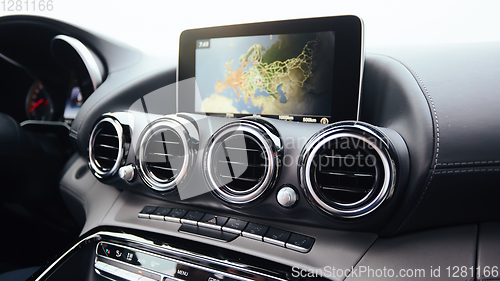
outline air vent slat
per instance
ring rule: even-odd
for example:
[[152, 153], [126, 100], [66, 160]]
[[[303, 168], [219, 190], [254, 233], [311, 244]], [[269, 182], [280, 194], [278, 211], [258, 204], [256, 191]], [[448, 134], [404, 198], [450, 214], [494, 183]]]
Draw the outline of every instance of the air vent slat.
[[234, 165], [240, 165], [248, 167], [258, 168], [265, 167], [265, 165], [263, 164], [247, 163], [234, 161], [220, 160], [219, 159], [219, 163], [222, 163]]
[[109, 134], [107, 134], [101, 133], [103, 134], [99, 134], [99, 136], [107, 137], [114, 138], [118, 139], [118, 136]]
[[185, 156], [181, 155], [176, 155], [169, 153], [163, 153], [155, 152], [151, 153], [152, 152], [148, 153], [148, 155], [161, 156], [165, 156], [174, 158], [183, 157]]
[[105, 144], [101, 144], [103, 143], [97, 145], [97, 146], [102, 148], [106, 148], [118, 150], [119, 148], [117, 147]]
[[181, 142], [171, 141], [157, 140], [153, 140], [153, 142], [159, 143], [170, 144], [174, 144], [179, 145], [180, 143]]
[[220, 174], [219, 176], [223, 178], [227, 178], [233, 180], [238, 180], [252, 182], [257, 182], [260, 180], [257, 178], [248, 178], [240, 177], [236, 177]]
[[95, 158], [105, 160], [110, 161], [114, 163], [116, 160], [116, 159], [103, 156], [95, 156]]
[[165, 167], [154, 165], [149, 165], [150, 168], [154, 168], [159, 169], [171, 171], [177, 171], [178, 169], [173, 168]]
[[320, 173], [325, 174], [333, 175], [337, 176], [356, 177], [368, 177], [372, 178], [376, 175], [372, 174], [367, 174], [348, 172], [337, 172], [331, 171], [319, 170]]
[[350, 187], [332, 186], [320, 186], [321, 189], [326, 190], [331, 190], [343, 192], [360, 193], [367, 194], [370, 190], [363, 189], [359, 188]]
[[225, 149], [230, 150], [236, 150], [250, 152], [260, 152], [258, 153], [262, 152], [261, 150], [248, 148], [231, 147], [226, 146]]

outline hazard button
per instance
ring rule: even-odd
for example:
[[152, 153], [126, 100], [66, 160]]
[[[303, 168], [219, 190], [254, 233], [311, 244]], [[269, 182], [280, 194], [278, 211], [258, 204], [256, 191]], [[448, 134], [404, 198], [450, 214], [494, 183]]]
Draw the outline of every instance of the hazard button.
[[209, 214], [205, 214], [202, 219], [198, 222], [198, 226], [217, 230], [221, 230], [222, 226], [227, 222], [228, 218], [228, 217], [213, 215]]

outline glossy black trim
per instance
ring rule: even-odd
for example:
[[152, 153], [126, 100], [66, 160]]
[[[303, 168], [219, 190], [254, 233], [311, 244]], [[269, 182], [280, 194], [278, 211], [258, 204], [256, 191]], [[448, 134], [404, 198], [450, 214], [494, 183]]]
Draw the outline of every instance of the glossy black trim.
[[[224, 26], [187, 30], [183, 31], [180, 37], [178, 73], [178, 82], [195, 77], [195, 41], [200, 39], [279, 34], [322, 32], [331, 31], [335, 32], [334, 61], [332, 83], [332, 91], [335, 95], [332, 104], [330, 122], [358, 119], [358, 109], [364, 58], [363, 39], [363, 24], [360, 18], [353, 16], [338, 16], [332, 17], [302, 19]], [[194, 103], [195, 94], [194, 83], [181, 83], [178, 89], [178, 112], [188, 112], [195, 113]]]

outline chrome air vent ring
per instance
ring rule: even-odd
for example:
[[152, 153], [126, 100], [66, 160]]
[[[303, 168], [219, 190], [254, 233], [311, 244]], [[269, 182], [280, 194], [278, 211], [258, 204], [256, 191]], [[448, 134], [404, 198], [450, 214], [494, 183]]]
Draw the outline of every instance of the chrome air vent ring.
[[140, 177], [148, 186], [154, 190], [162, 192], [169, 191], [173, 189], [186, 178], [191, 167], [196, 153], [196, 150], [192, 143], [191, 137], [185, 127], [174, 119], [162, 118], [152, 122], [144, 129], [139, 138], [139, 145], [136, 152], [137, 160], [137, 165]]
[[110, 178], [116, 174], [124, 158], [125, 150], [125, 146], [129, 144], [125, 140], [123, 127], [117, 120], [111, 117], [103, 117], [94, 127], [91, 133], [89, 143], [89, 165], [92, 172], [97, 178], [104, 180]]
[[241, 205], [250, 203], [262, 197], [274, 183], [279, 175], [281, 156], [283, 151], [281, 140], [276, 130], [264, 121], [248, 120], [240, 120], [226, 124], [211, 137], [207, 143], [203, 162], [205, 179], [215, 195], [227, 203]]
[[387, 199], [391, 197], [394, 191], [396, 172], [394, 163], [389, 144], [382, 134], [376, 130], [359, 124], [344, 124], [339, 125], [332, 125], [314, 135], [303, 148], [299, 162], [300, 181], [310, 203], [315, 207], [333, 216], [341, 218], [358, 218], [366, 215], [376, 210]]

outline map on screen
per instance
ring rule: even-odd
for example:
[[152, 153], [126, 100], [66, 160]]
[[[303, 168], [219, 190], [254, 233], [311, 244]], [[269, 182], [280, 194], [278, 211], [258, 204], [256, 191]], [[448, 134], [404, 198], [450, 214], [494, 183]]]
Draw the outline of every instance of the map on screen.
[[207, 113], [222, 113], [276, 115], [285, 114], [292, 115], [331, 116], [334, 42], [334, 32], [317, 32], [310, 33], [269, 35], [210, 39], [196, 41], [196, 52], [195, 75], [200, 97], [196, 99], [195, 111]]

